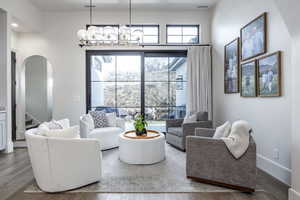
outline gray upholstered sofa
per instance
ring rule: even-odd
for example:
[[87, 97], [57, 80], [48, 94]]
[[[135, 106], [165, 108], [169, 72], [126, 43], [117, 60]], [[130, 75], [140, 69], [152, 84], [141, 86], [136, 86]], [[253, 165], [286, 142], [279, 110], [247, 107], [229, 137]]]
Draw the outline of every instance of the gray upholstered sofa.
[[256, 144], [252, 137], [250, 138], [250, 142], [247, 152], [239, 159], [235, 159], [229, 151], [223, 140], [217, 139], [213, 139], [212, 137], [215, 131], [214, 129], [207, 129], [199, 128], [201, 129], [196, 129], [195, 136], [188, 136], [187, 139], [186, 153], [187, 157], [186, 164], [186, 169], [187, 177], [201, 182], [223, 186], [248, 192], [254, 192], [256, 185]]
[[179, 149], [185, 151], [186, 141], [186, 136], [194, 135], [195, 133], [195, 129], [198, 128], [212, 128], [212, 121], [208, 121], [208, 113], [206, 112], [201, 112], [197, 113], [197, 122], [186, 123], [185, 124], [183, 119], [167, 120], [166, 123], [166, 131], [167, 129], [166, 136], [166, 141], [173, 146], [174, 146]]

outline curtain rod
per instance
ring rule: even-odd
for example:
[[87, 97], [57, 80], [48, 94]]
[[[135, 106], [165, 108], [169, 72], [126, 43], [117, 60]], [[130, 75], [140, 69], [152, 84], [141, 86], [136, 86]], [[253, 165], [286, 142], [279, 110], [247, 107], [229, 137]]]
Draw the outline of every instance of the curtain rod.
[[142, 44], [139, 46], [143, 47], [152, 46], [156, 47], [154, 46], [162, 47], [160, 46], [165, 47], [163, 46], [168, 47], [168, 46], [175, 47], [177, 46], [180, 47], [197, 46], [212, 46], [209, 44], [192, 44], [188, 45], [174, 44]]

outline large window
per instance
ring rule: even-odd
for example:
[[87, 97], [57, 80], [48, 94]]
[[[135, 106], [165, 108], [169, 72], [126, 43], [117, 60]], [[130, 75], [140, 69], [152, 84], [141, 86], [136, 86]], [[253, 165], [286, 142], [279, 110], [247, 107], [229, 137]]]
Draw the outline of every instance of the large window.
[[116, 112], [118, 116], [124, 118], [128, 121], [132, 120], [137, 113], [143, 113], [150, 122], [152, 129], [164, 131], [164, 124], [159, 123], [167, 119], [183, 118], [185, 116], [186, 108], [186, 52], [177, 51], [167, 52], [116, 52], [96, 51], [87, 51], [87, 110], [103, 110], [107, 112]]
[[200, 43], [199, 35], [199, 25], [168, 25], [166, 26], [167, 32], [167, 43], [170, 44], [196, 44]]
[[118, 116], [132, 118], [134, 114], [140, 112], [141, 104], [141, 97], [140, 93], [141, 87], [141, 56], [128, 54], [120, 55], [115, 55], [93, 55], [89, 56], [90, 64], [89, 68], [90, 72], [90, 103], [88, 110], [103, 110], [107, 112], [116, 112]]

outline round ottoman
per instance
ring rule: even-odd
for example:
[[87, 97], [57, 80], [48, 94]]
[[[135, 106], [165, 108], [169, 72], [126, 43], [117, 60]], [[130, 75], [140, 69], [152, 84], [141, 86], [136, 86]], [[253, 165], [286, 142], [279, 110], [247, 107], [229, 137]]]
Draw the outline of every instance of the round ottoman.
[[119, 139], [119, 156], [120, 160], [126, 163], [131, 164], [152, 164], [157, 163], [165, 159], [165, 137], [163, 134], [159, 134], [159, 136], [154, 138], [142, 139], [130, 138], [126, 137], [123, 132], [123, 134], [120, 134]]

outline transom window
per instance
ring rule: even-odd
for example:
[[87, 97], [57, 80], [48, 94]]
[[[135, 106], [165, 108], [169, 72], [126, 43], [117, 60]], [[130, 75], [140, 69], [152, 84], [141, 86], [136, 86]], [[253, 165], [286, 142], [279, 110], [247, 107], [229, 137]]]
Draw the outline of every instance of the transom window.
[[168, 25], [166, 26], [167, 32], [167, 43], [172, 44], [196, 44], [200, 43], [199, 34], [199, 25]]
[[159, 44], [159, 25], [131, 25], [131, 32], [132, 32], [137, 29], [138, 29], [143, 31], [143, 35], [141, 43], [146, 44]]
[[[141, 43], [144, 44], [159, 44], [159, 25], [147, 25], [141, 24], [143, 25], [131, 25], [131, 31], [132, 33], [136, 30], [138, 29], [143, 31], [143, 36], [141, 39]], [[116, 33], [120, 32], [119, 31], [119, 25], [113, 24], [115, 25], [109, 25], [102, 24], [98, 25], [94, 25], [97, 26], [99, 28], [101, 33], [104, 33], [105, 31], [104, 29], [108, 27], [111, 27], [113, 32]], [[109, 39], [114, 41], [114, 43], [118, 43], [119, 39], [117, 34], [114, 34], [110, 35], [114, 38]], [[127, 26], [129, 26], [128, 24]]]

